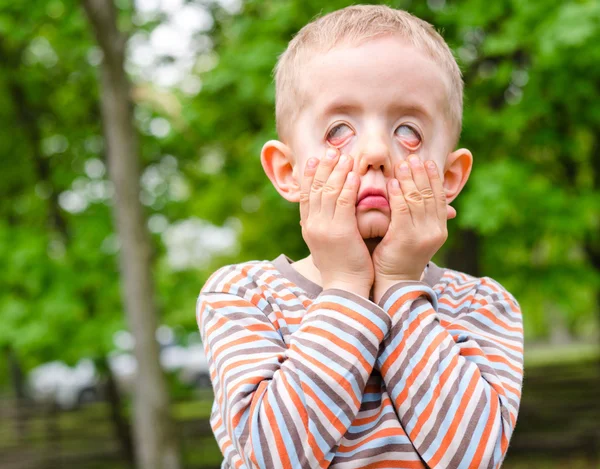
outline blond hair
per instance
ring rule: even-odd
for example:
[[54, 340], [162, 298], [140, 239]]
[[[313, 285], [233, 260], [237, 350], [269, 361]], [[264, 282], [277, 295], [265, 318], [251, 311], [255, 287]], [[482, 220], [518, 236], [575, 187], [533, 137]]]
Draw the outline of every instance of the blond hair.
[[385, 5], [352, 5], [316, 19], [304, 26], [289, 43], [287, 48], [280, 56], [274, 69], [276, 98], [275, 114], [277, 132], [281, 140], [289, 141], [290, 123], [294, 122], [303, 105], [303, 99], [299, 83], [300, 70], [309, 53], [326, 52], [342, 42], [357, 44], [383, 34], [398, 34], [431, 57], [444, 71], [449, 79], [448, 100], [448, 115], [451, 121], [453, 148], [458, 142], [462, 125], [463, 95], [463, 82], [461, 72], [449, 46], [431, 24], [404, 11], [391, 8]]

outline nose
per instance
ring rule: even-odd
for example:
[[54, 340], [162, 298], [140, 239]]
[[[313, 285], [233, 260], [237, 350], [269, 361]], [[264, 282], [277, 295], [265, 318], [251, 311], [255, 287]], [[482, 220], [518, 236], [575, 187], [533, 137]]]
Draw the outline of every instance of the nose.
[[371, 169], [378, 171], [382, 171], [385, 177], [392, 177], [392, 165], [390, 144], [382, 134], [370, 133], [360, 140], [360, 145], [358, 149], [358, 157], [356, 170], [359, 176], [363, 176]]

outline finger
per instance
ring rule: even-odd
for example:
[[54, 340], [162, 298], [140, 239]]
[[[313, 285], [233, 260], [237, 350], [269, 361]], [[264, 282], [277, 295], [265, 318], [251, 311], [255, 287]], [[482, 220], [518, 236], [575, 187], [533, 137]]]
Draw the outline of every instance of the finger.
[[396, 178], [392, 178], [388, 183], [388, 190], [391, 215], [391, 223], [395, 226], [401, 227], [404, 226], [414, 226], [414, 220], [413, 222], [411, 211], [405, 199], [400, 183]]
[[409, 207], [414, 224], [421, 223], [425, 216], [423, 200], [420, 192], [416, 186], [412, 176], [411, 169], [407, 161], [402, 161], [398, 167], [396, 178], [399, 182], [405, 201]]
[[329, 148], [326, 152], [325, 156], [321, 159], [317, 168], [312, 184], [309, 197], [311, 214], [315, 214], [320, 212], [322, 203], [322, 195], [323, 189], [337, 161], [339, 152], [337, 149]]
[[425, 216], [437, 217], [437, 210], [434, 195], [427, 172], [420, 158], [413, 154], [409, 159], [414, 182], [421, 195], [423, 201]]
[[352, 169], [353, 161], [348, 155], [342, 154], [332, 172], [327, 180], [322, 192], [320, 214], [329, 220], [333, 218], [336, 210], [337, 202], [341, 192], [348, 173]]
[[447, 203], [446, 197], [442, 182], [439, 173], [437, 165], [434, 161], [428, 161], [426, 165], [429, 179], [434, 195], [437, 215], [440, 220], [447, 220], [451, 214], [448, 210], [449, 205]]
[[360, 183], [359, 177], [357, 173], [351, 170], [346, 177], [342, 189], [338, 198], [337, 197], [335, 212], [333, 218], [334, 221], [341, 223], [352, 219], [356, 220], [356, 207], [358, 195], [358, 190]]
[[301, 181], [300, 202], [300, 212], [301, 220], [300, 224], [302, 225], [302, 220], [306, 220], [309, 216], [310, 210], [309, 211], [310, 205], [309, 200], [312, 183], [316, 170], [318, 163], [318, 159], [314, 158], [309, 158], [304, 169], [304, 173], [303, 177]]

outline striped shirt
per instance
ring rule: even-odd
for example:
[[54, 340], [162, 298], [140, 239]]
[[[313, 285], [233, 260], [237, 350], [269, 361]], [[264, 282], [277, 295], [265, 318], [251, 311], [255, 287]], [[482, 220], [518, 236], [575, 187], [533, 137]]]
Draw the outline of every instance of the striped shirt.
[[283, 253], [274, 260], [251, 261], [222, 267], [212, 274], [200, 291], [196, 308], [196, 317], [209, 365], [214, 395], [210, 424], [224, 458], [221, 468], [333, 468], [340, 469], [377, 468], [499, 468], [505, 456], [517, 419], [523, 379], [523, 331], [520, 305], [508, 291], [490, 277], [479, 278], [429, 262], [422, 281], [402, 281], [389, 288], [378, 303], [343, 289], [323, 289], [290, 266], [294, 261]]

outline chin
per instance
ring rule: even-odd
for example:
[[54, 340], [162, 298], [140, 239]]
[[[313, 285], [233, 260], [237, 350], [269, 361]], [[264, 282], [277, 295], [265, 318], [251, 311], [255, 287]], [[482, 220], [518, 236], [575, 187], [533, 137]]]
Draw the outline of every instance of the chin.
[[389, 227], [390, 219], [387, 215], [378, 210], [371, 210], [357, 215], [357, 223], [360, 235], [363, 239], [374, 238], [378, 238], [380, 239], [385, 236]]

